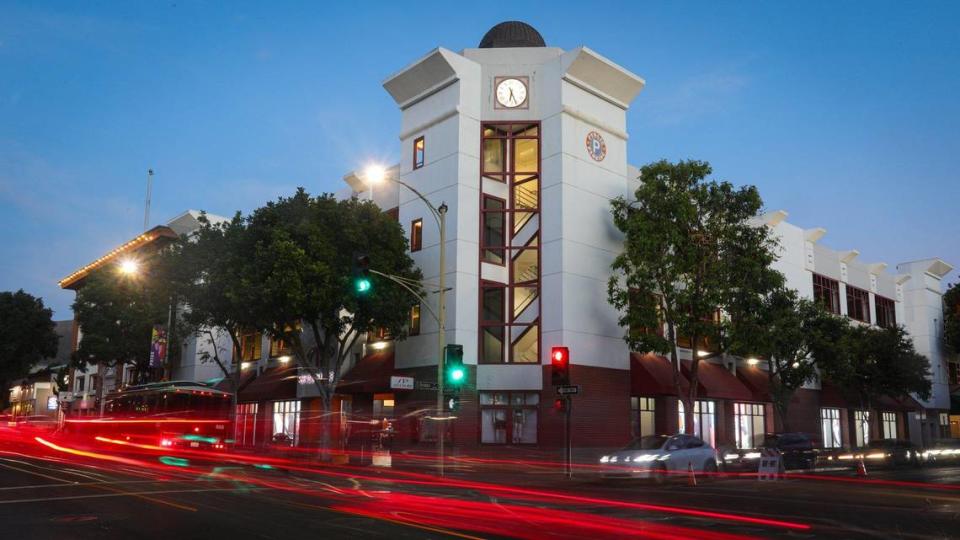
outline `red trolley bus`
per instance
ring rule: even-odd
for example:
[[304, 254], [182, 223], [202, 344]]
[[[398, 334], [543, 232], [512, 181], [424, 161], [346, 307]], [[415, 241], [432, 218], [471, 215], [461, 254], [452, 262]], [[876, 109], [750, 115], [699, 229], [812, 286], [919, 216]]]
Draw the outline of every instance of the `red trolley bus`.
[[174, 381], [130, 386], [105, 396], [104, 413], [102, 417], [66, 418], [64, 426], [65, 431], [76, 435], [94, 437], [98, 436], [157, 446], [223, 450], [232, 445], [233, 440], [230, 416], [231, 394], [196, 382], [184, 381]]

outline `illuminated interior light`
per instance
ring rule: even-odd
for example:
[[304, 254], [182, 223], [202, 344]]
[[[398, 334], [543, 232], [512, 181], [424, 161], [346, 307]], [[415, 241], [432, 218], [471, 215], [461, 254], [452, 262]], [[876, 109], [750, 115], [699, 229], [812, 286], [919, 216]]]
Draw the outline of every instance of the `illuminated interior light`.
[[381, 350], [385, 349], [388, 345], [388, 343], [384, 341], [379, 341], [381, 342], [376, 342], [371, 344], [371, 347], [375, 350]]
[[746, 360], [747, 364], [753, 366], [757, 365], [759, 363], [759, 359], [750, 357]]
[[292, 358], [288, 355], [283, 355], [278, 357], [278, 361], [282, 363], [286, 363], [290, 361], [291, 359]]

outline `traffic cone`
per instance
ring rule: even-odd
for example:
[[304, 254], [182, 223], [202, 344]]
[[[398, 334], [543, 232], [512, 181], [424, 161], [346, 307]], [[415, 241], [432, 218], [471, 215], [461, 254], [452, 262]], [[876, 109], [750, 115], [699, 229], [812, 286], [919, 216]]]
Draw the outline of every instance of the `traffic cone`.
[[697, 483], [695, 473], [691, 462], [688, 462], [688, 486], [692, 487], [696, 487]]
[[862, 458], [858, 461], [856, 472], [857, 476], [862, 477], [866, 477], [867, 475], [865, 464]]

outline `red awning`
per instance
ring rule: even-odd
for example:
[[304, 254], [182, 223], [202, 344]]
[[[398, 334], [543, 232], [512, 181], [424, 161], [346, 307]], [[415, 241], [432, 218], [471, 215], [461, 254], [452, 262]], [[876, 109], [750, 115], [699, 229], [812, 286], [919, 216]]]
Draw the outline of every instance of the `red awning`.
[[[700, 360], [698, 367], [698, 393], [699, 397], [719, 399], [726, 399], [742, 401], [754, 401], [754, 396], [750, 390], [723, 366], [708, 361]], [[691, 361], [682, 361], [683, 373], [689, 378]]]
[[770, 393], [770, 381], [768, 372], [756, 366], [737, 367], [737, 378], [751, 391], [754, 401], [772, 401]]
[[[676, 395], [673, 377], [673, 367], [667, 358], [653, 354], [631, 353], [631, 389], [632, 395], [639, 396]], [[687, 392], [689, 383], [684, 375], [680, 374], [681, 392]]]
[[365, 393], [386, 392], [390, 391], [390, 378], [394, 371], [394, 353], [392, 349], [387, 351], [375, 352], [364, 357], [344, 375], [338, 383], [336, 389], [338, 393]]
[[263, 372], [243, 388], [238, 395], [238, 402], [253, 402], [277, 400], [297, 399], [298, 369], [294, 367], [279, 367], [269, 369]]

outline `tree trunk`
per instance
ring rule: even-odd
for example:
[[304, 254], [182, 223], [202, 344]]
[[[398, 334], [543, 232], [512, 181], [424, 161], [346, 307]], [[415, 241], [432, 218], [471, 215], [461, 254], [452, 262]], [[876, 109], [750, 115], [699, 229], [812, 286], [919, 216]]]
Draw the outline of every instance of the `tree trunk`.
[[[691, 339], [691, 351], [692, 355], [691, 362], [688, 393], [688, 402], [685, 406], [685, 432], [688, 434], [695, 434], [694, 410], [697, 398], [698, 375], [699, 361], [697, 342], [698, 336], [692, 334]], [[712, 440], [707, 442], [712, 444]]]

